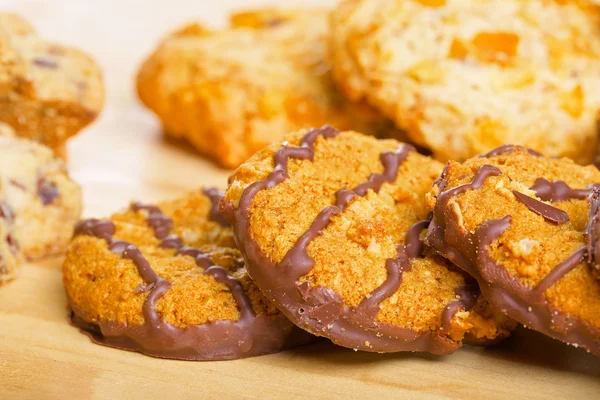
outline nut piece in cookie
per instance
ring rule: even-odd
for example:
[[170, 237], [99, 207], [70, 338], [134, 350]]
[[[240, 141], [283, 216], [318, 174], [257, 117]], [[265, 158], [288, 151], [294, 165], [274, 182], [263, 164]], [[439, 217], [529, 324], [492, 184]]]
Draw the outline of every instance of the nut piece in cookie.
[[220, 360], [241, 358], [271, 353], [309, 341], [311, 336], [297, 328], [263, 297], [247, 274], [243, 260], [234, 243], [231, 228], [216, 212], [220, 194], [213, 189], [205, 189], [176, 200], [151, 206], [135, 203], [126, 211], [105, 220], [85, 220], [79, 224], [63, 265], [64, 282], [73, 321], [98, 344], [140, 352], [154, 357], [194, 360]]
[[250, 274], [265, 295], [294, 323], [313, 334], [326, 337], [341, 346], [372, 352], [421, 351], [439, 354], [450, 353], [468, 339], [490, 340], [504, 336], [514, 324], [490, 309], [474, 281], [423, 246], [422, 236], [429, 223], [424, 196], [442, 169], [442, 164], [416, 152], [411, 146], [392, 140], [381, 140], [354, 132], [324, 127], [292, 134], [256, 154], [236, 170], [220, 206], [222, 214], [232, 223], [238, 244], [246, 260]]
[[350, 104], [335, 89], [329, 73], [330, 68], [324, 56], [328, 33], [326, 9], [283, 10], [269, 9], [242, 12], [231, 16], [231, 27], [221, 31], [210, 31], [195, 23], [183, 28], [164, 40], [142, 66], [137, 79], [138, 96], [161, 120], [167, 135], [187, 140], [200, 152], [224, 167], [236, 167], [258, 150], [290, 131], [330, 123], [340, 127], [361, 129], [372, 134], [400, 134], [391, 123], [363, 104]]
[[333, 77], [348, 97], [355, 100], [363, 98], [385, 115], [393, 119], [415, 143], [431, 150], [435, 158], [442, 160], [464, 160], [506, 143], [521, 144], [553, 156], [565, 156], [585, 165], [593, 162], [597, 132], [595, 121], [600, 104], [600, 6], [589, 1], [524, 0], [343, 0], [332, 13], [330, 53]]
[[58, 154], [64, 156], [64, 147], [66, 140], [94, 120], [101, 110], [104, 102], [104, 90], [101, 71], [92, 59], [78, 50], [42, 40], [28, 22], [14, 14], [0, 12], [0, 121], [11, 125], [18, 135], [40, 142], [51, 148]]
[[[582, 167], [567, 159], [549, 158], [521, 147], [507, 145], [486, 155], [468, 160], [462, 164], [451, 160], [427, 197], [434, 216], [425, 241], [445, 257], [477, 279], [484, 294], [490, 303], [510, 317], [532, 329], [600, 355], [600, 285], [593, 274], [594, 246], [592, 240], [598, 232], [590, 218], [589, 196], [600, 181], [600, 171], [593, 166]], [[592, 198], [592, 209], [597, 210], [596, 194]]]

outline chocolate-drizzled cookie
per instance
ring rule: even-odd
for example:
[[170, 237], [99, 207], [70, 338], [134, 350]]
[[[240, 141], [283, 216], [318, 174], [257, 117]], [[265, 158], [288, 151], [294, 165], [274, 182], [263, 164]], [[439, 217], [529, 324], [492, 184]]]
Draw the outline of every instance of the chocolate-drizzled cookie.
[[596, 258], [598, 192], [594, 190], [600, 181], [600, 173], [594, 166], [582, 167], [566, 159], [548, 158], [519, 146], [504, 146], [486, 155], [468, 160], [464, 163], [450, 162], [427, 197], [434, 216], [425, 241], [441, 254], [476, 278], [489, 301], [512, 318], [532, 329], [600, 355], [600, 286], [592, 273]]
[[272, 353], [310, 340], [310, 335], [298, 329], [264, 298], [246, 273], [242, 257], [234, 245], [231, 228], [214, 213], [220, 196], [216, 190], [206, 189], [180, 199], [155, 206], [133, 203], [128, 212], [113, 215], [109, 220], [86, 220], [79, 224], [63, 266], [64, 282], [67, 293], [72, 322], [99, 344], [135, 351], [156, 357], [192, 360], [219, 360], [240, 358]]
[[475, 282], [450, 267], [440, 258], [429, 253], [422, 243], [421, 235], [428, 226], [428, 212], [423, 197], [442, 168], [441, 164], [415, 152], [411, 146], [392, 140], [379, 140], [353, 132], [340, 132], [330, 126], [292, 134], [258, 153], [241, 166], [230, 179], [230, 185], [221, 203], [221, 213], [233, 224], [236, 240], [246, 260], [249, 272], [267, 298], [273, 301], [286, 316], [300, 327], [316, 335], [328, 337], [336, 344], [355, 349], [375, 352], [422, 351], [440, 354], [452, 352], [461, 345], [465, 335], [490, 339], [505, 335], [504, 318], [490, 311]]

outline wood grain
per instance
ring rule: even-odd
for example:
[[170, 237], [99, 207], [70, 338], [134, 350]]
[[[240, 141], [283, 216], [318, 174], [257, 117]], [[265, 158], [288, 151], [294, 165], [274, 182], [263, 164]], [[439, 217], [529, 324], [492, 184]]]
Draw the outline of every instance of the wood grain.
[[[24, 266], [20, 279], [0, 289], [0, 399], [31, 398], [177, 398], [181, 397], [222, 398], [482, 398], [503, 399], [513, 396], [531, 399], [563, 398], [600, 399], [600, 358], [523, 329], [495, 349], [466, 348], [453, 355], [441, 357], [410, 354], [383, 355], [360, 353], [336, 347], [324, 340], [316, 344], [273, 355], [229, 362], [185, 362], [157, 359], [95, 345], [67, 323], [60, 269], [61, 258]], [[133, 77], [141, 59], [167, 30], [197, 15], [214, 24], [222, 23], [228, 10], [254, 4], [259, 1], [223, 0], [217, 2], [184, 0], [154, 1], [132, 0], [79, 1], [75, 0], [0, 0], [0, 7], [18, 11], [30, 19], [47, 38], [77, 45], [91, 52], [105, 68], [109, 102], [100, 120], [69, 143], [72, 176], [84, 186], [86, 216], [106, 215], [124, 206], [132, 199], [151, 201], [175, 196], [203, 184], [224, 186], [228, 173], [203, 160], [186, 147], [163, 141], [157, 121], [138, 104], [133, 92]]]

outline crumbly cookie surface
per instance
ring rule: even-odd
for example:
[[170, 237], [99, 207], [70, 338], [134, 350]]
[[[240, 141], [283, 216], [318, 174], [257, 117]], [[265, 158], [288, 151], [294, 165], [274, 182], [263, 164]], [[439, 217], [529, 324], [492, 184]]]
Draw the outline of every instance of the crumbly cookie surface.
[[36, 259], [64, 252], [73, 233], [74, 227], [78, 220], [82, 209], [82, 195], [80, 186], [70, 179], [63, 161], [57, 158], [47, 147], [23, 138], [8, 134], [11, 130], [0, 124], [1, 129], [5, 129], [8, 133], [0, 135], [0, 201], [12, 216], [7, 228], [20, 252], [26, 259]]
[[58, 154], [64, 156], [64, 147], [66, 140], [94, 120], [101, 110], [104, 100], [104, 91], [101, 71], [94, 61], [81, 51], [43, 40], [29, 23], [19, 16], [8, 13], [0, 13], [0, 121], [11, 125], [18, 135], [40, 142], [51, 148]]
[[157, 357], [199, 360], [233, 359], [270, 353], [307, 341], [310, 336], [298, 329], [267, 301], [247, 275], [242, 257], [235, 246], [230, 228], [216, 210], [220, 194], [207, 188], [176, 200], [151, 206], [134, 203], [128, 211], [113, 215], [110, 219], [82, 221], [70, 246], [63, 266], [64, 282], [73, 320], [98, 343], [137, 351]]
[[393, 119], [414, 142], [429, 149], [440, 160], [463, 160], [507, 143], [526, 145], [549, 156], [565, 156], [584, 164], [592, 163], [597, 135], [596, 116], [600, 103], [600, 7], [588, 1], [525, 0], [345, 0], [333, 11], [330, 53], [334, 79], [352, 100], [365, 98], [382, 113]]
[[470, 159], [463, 163], [451, 162], [428, 195], [428, 203], [435, 214], [425, 240], [435, 249], [478, 280], [484, 294], [493, 305], [526, 326], [555, 338], [600, 354], [600, 286], [594, 276], [592, 258], [595, 254], [593, 242], [587, 240], [591, 235], [589, 197], [600, 181], [600, 172], [594, 166], [582, 167], [567, 159], [548, 158], [521, 147], [504, 146], [485, 156]]
[[350, 104], [335, 89], [330, 77], [329, 66], [325, 59], [325, 48], [328, 34], [326, 9], [284, 10], [268, 9], [243, 12], [232, 15], [230, 28], [220, 31], [211, 31], [196, 23], [183, 28], [164, 40], [143, 65], [138, 75], [137, 86], [140, 98], [162, 121], [166, 133], [171, 136], [185, 139], [202, 153], [225, 167], [236, 167], [255, 152], [288, 132], [328, 123], [343, 128], [353, 127], [377, 134], [393, 130], [393, 125], [364, 104]]
[[249, 272], [263, 292], [296, 324], [314, 334], [327, 337], [337, 344], [356, 349], [378, 352], [406, 351], [453, 352], [466, 336], [489, 340], [506, 334], [511, 322], [488, 308], [485, 299], [479, 297], [477, 285], [422, 246], [421, 235], [428, 225], [428, 211], [423, 197], [442, 168], [441, 164], [417, 153], [409, 146], [393, 140], [380, 140], [353, 132], [341, 132], [329, 127], [292, 134], [256, 154], [236, 170], [220, 207], [222, 213], [233, 225], [237, 241], [247, 261]]

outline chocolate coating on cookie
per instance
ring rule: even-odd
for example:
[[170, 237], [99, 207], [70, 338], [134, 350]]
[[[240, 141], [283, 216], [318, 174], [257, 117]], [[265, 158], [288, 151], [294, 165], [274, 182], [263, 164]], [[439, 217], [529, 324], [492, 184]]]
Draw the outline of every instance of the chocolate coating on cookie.
[[209, 216], [211, 220], [220, 224], [223, 226], [230, 226], [229, 222], [220, 214], [218, 209], [219, 207], [219, 203], [224, 193], [219, 190], [215, 188], [204, 188], [203, 191], [204, 195], [210, 199], [211, 203], [211, 207], [210, 211]]
[[115, 321], [97, 320], [92, 322], [83, 317], [86, 313], [69, 297], [69, 305], [71, 309], [71, 320], [96, 343], [113, 347], [140, 352], [155, 357], [189, 360], [222, 360], [242, 358], [271, 353], [308, 341], [311, 336], [296, 328], [282, 315], [257, 315], [241, 282], [222, 267], [215, 264], [210, 256], [199, 249], [184, 245], [184, 240], [171, 232], [175, 223], [156, 206], [133, 203], [131, 211], [142, 211], [147, 214], [146, 221], [153, 231], [161, 249], [175, 249], [175, 255], [191, 257], [206, 276], [210, 276], [230, 292], [239, 310], [239, 319], [234, 321], [217, 319], [201, 324], [182, 327], [168, 323], [156, 308], [157, 302], [172, 288], [172, 283], [158, 274], [153, 268], [149, 260], [139, 248], [131, 243], [113, 238], [116, 228], [113, 221], [92, 219], [80, 222], [77, 227], [76, 235], [93, 236], [104, 240], [112, 252], [133, 263], [143, 281], [135, 290], [136, 294], [147, 293], [142, 310], [144, 321], [142, 325], [120, 323]]
[[596, 275], [600, 280], [600, 188], [598, 188], [593, 190], [589, 197], [590, 209], [589, 221], [586, 229], [587, 241], [587, 252], [588, 262], [593, 269]]
[[[492, 244], [497, 243], [501, 246], [513, 246], [524, 241], [526, 246], [534, 240], [518, 236], [509, 240], [503, 236], [515, 221], [515, 216], [509, 215], [496, 219], [488, 219], [473, 227], [465, 228], [465, 224], [472, 224], [464, 214], [471, 203], [458, 197], [472, 191], [482, 190], [488, 179], [507, 176], [510, 183], [518, 179], [503, 172], [508, 159], [515, 164], [529, 159], [523, 148], [516, 148], [509, 151], [497, 151], [490, 157], [503, 156], [495, 161], [496, 166], [476, 161], [467, 161], [463, 167], [451, 162], [438, 185], [441, 189], [437, 196], [433, 210], [434, 216], [426, 237], [426, 242], [442, 255], [477, 279], [485, 296], [496, 306], [510, 317], [533, 329], [555, 338], [582, 347], [600, 356], [600, 328], [593, 323], [562, 310], [561, 305], [548, 295], [548, 291], [577, 268], [585, 268], [584, 262], [593, 244], [593, 223], [588, 224], [588, 238], [592, 237], [587, 247], [583, 243], [567, 257], [551, 268], [533, 285], [527, 284], [523, 276], [517, 276], [498, 261], [497, 257], [518, 257], [510, 247], [505, 253], [497, 251], [492, 254]], [[531, 188], [543, 200], [557, 202], [573, 199], [581, 200], [588, 189], [572, 189], [564, 182], [552, 182], [539, 177]], [[531, 212], [542, 216], [546, 222], [556, 225], [571, 223], [565, 211], [513, 190], [514, 198]], [[483, 199], [479, 196], [470, 200], [478, 202], [482, 211], [492, 207], [497, 208], [510, 201], [505, 181], [499, 180], [485, 190], [497, 193], [503, 203], [493, 206], [487, 198]], [[449, 171], [455, 169], [453, 180], [467, 166], [471, 168], [478, 167], [470, 182], [451, 187], [448, 182]], [[548, 161], [544, 159], [535, 167], [541, 170], [561, 167], [562, 160]], [[579, 167], [567, 163], [567, 167], [584, 176], [588, 171], [576, 171]], [[585, 271], [577, 279], [586, 279]], [[460, 175], [458, 181], [464, 181], [465, 177]]]
[[[379, 156], [383, 171], [379, 173], [371, 173], [367, 180], [349, 189], [338, 189], [334, 195], [334, 204], [324, 207], [316, 216], [306, 231], [299, 236], [279, 262], [275, 261], [263, 251], [260, 244], [251, 236], [250, 217], [255, 199], [261, 191], [274, 188], [290, 178], [288, 165], [292, 159], [296, 162], [313, 162], [315, 158], [315, 143], [319, 138], [325, 142], [337, 138], [342, 132], [328, 126], [307, 131], [296, 146], [289, 145], [287, 141], [273, 155], [274, 166], [267, 177], [250, 184], [242, 192], [237, 209], [225, 197], [221, 203], [221, 212], [232, 223], [238, 244], [247, 261], [249, 272], [264, 293], [296, 324], [312, 333], [327, 337], [337, 344], [346, 347], [374, 352], [423, 351], [439, 354], [451, 353], [460, 345], [435, 329], [419, 330], [384, 322], [377, 319], [381, 304], [397, 293], [403, 281], [403, 275], [412, 269], [411, 260], [419, 259], [424, 256], [424, 249], [420, 234], [428, 227], [429, 220], [415, 222], [406, 233], [404, 244], [396, 246], [396, 254], [385, 261], [386, 278], [355, 306], [349, 306], [341, 294], [328, 287], [312, 284], [303, 278], [312, 272], [316, 265], [315, 259], [309, 255], [309, 247], [327, 230], [333, 219], [342, 216], [354, 201], [372, 194], [378, 194], [384, 184], [393, 184], [396, 180], [401, 166], [415, 150], [411, 145], [399, 144], [395, 151], [383, 151]], [[440, 314], [441, 330], [449, 329], [451, 321], [459, 310], [468, 311], [474, 307], [480, 291], [476, 286], [464, 285], [455, 289], [456, 299], [450, 302]]]

